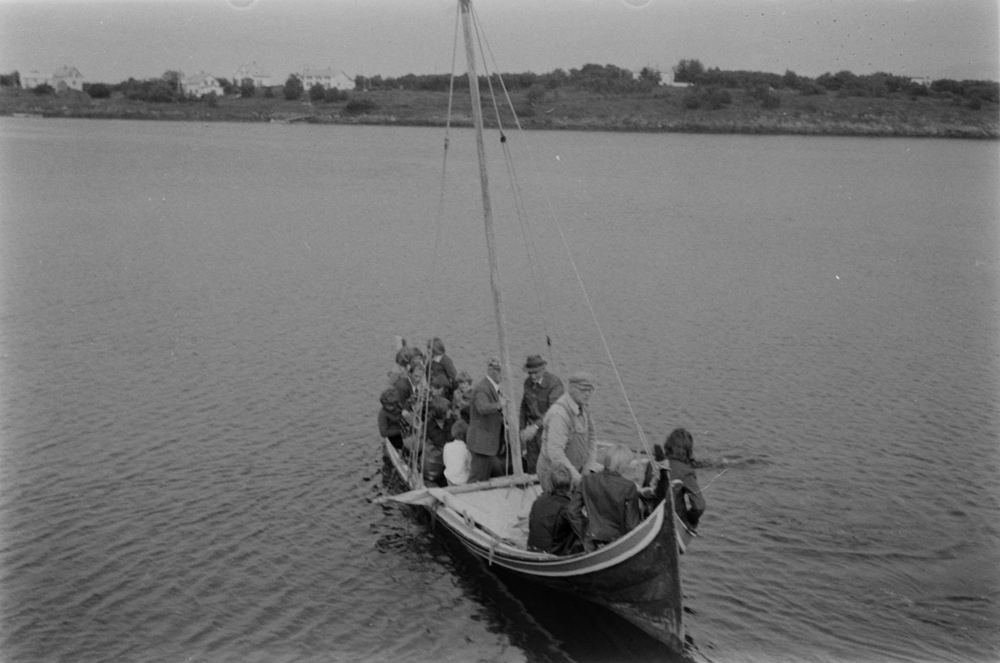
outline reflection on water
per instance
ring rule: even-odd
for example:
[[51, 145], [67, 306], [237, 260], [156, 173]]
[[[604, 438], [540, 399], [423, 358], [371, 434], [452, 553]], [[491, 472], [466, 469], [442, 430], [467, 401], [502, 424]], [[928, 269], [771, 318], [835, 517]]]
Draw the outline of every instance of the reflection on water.
[[[13, 660], [266, 660], [541, 661], [655, 660], [664, 654], [658, 644], [606, 612], [493, 575], [410, 510], [371, 501], [386, 492], [374, 414], [398, 334], [415, 341], [440, 334], [459, 367], [478, 377], [495, 346], [475, 183], [451, 178], [440, 238], [434, 233], [441, 135], [425, 129], [23, 120], [0, 121], [0, 296], [2, 648]], [[715, 661], [986, 661], [1000, 656], [998, 556], [998, 257], [997, 152], [975, 142], [557, 133], [529, 134], [537, 160], [532, 177], [548, 190], [645, 435], [657, 442], [676, 424], [692, 430], [708, 507], [699, 538], [682, 560], [686, 629], [699, 656]], [[547, 289], [541, 306], [499, 194], [496, 205], [514, 357], [540, 352], [549, 333], [557, 374], [588, 367], [601, 383], [593, 401], [600, 436], [636, 442], [636, 434], [571, 273], [541, 212], [537, 238]], [[449, 159], [460, 170], [474, 167], [474, 151], [457, 131]]]

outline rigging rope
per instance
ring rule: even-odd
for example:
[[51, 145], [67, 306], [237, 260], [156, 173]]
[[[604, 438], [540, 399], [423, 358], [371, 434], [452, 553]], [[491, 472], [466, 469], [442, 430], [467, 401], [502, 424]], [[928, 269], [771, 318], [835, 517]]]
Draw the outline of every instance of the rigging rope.
[[[545, 192], [545, 196], [552, 217], [590, 313], [624, 399], [628, 410], [636, 427], [642, 445], [647, 455], [652, 458], [652, 450], [638, 420], [611, 352], [605, 336], [601, 327], [570, 248], [561, 224], [555, 213], [550, 199]], [[503, 82], [502, 77], [499, 73], [497, 75], [511, 111], [518, 131], [523, 135], [524, 132]], [[480, 41], [480, 50], [483, 55], [484, 66], [486, 59], [482, 43], [483, 39], [479, 34], [479, 22], [478, 15], [474, 9], [472, 14], [476, 28], [477, 37]], [[486, 76], [497, 117], [497, 122], [502, 134], [502, 127], [490, 77]], [[502, 135], [502, 142], [505, 155], [509, 156], [506, 137]], [[531, 156], [529, 147], [529, 162]]]
[[556, 360], [554, 353], [548, 321], [551, 309], [545, 284], [544, 273], [540, 279], [537, 272], [543, 270], [543, 263], [538, 258], [538, 251], [534, 242], [534, 236], [528, 228], [528, 215], [523, 200], [522, 190], [515, 170], [508, 140], [505, 133], [497, 99], [488, 67], [487, 52], [491, 61], [503, 94], [516, 122], [517, 115], [488, 41], [480, 28], [480, 23], [477, 11], [473, 6], [472, 17], [491, 100], [500, 136], [500, 140], [505, 166], [513, 195], [516, 213], [521, 233], [528, 255], [528, 264], [539, 312], [539, 318], [543, 328], [549, 360], [555, 364]]

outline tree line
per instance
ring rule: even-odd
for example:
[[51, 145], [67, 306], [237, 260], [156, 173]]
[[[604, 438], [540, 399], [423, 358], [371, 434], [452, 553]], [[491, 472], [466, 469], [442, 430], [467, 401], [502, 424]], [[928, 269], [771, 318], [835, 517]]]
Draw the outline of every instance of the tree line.
[[[674, 82], [691, 86], [683, 98], [687, 108], [718, 108], [732, 102], [731, 90], [742, 90], [766, 108], [780, 105], [779, 89], [805, 95], [834, 94], [841, 97], [883, 97], [894, 96], [951, 98], [964, 102], [969, 108], [978, 109], [985, 103], [1000, 104], [1000, 83], [994, 81], [938, 79], [926, 85], [907, 77], [882, 72], [860, 75], [847, 71], [823, 74], [815, 78], [801, 76], [790, 70], [782, 74], [764, 72], [707, 68], [698, 59], [682, 59], [672, 69]], [[479, 77], [479, 88], [523, 92], [531, 104], [544, 97], [546, 92], [562, 88], [573, 88], [603, 95], [630, 95], [649, 94], [662, 83], [662, 74], [657, 70], [646, 66], [637, 73], [611, 64], [591, 64], [567, 71], [560, 69], [540, 74], [531, 72], [500, 74]], [[94, 83], [84, 84], [84, 91], [94, 98], [106, 98], [117, 92], [131, 100], [168, 103], [193, 100], [183, 92], [181, 72], [168, 70], [161, 77], [142, 80], [131, 78], [117, 84]], [[288, 101], [306, 98], [314, 102], [364, 102], [351, 98], [347, 92], [316, 85], [307, 90], [298, 76], [292, 73], [283, 85], [258, 88], [249, 77], [241, 80], [217, 78], [224, 95], [246, 97], [261, 96], [272, 97], [279, 93]], [[451, 89], [468, 89], [468, 77], [445, 74], [408, 74], [398, 77], [356, 76], [356, 90], [403, 90], [445, 92]], [[0, 86], [21, 87], [19, 72], [0, 76]], [[54, 93], [49, 85], [40, 85], [34, 90], [41, 94]]]

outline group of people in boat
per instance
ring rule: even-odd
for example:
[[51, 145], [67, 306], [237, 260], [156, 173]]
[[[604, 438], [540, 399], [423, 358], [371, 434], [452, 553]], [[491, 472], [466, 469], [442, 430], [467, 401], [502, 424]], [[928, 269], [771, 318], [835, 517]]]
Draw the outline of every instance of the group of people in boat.
[[528, 548], [561, 555], [593, 550], [630, 532], [664, 497], [670, 486], [678, 516], [693, 531], [706, 507], [693, 467], [693, 436], [681, 427], [668, 434], [664, 447], [654, 445], [654, 461], [660, 472], [652, 472], [653, 463], [642, 475], [633, 479], [635, 454], [624, 444], [599, 451], [588, 401], [596, 386], [593, 376], [583, 370], [572, 374], [564, 387], [562, 380], [546, 370], [547, 362], [539, 355], [528, 356], [522, 369], [527, 373], [519, 409], [519, 437], [522, 443], [522, 458], [513, 460], [506, 443], [504, 412], [511, 399], [501, 391], [502, 365], [496, 357], [487, 362], [486, 375], [475, 385], [467, 372], [457, 370], [439, 337], [428, 342], [426, 353], [404, 344], [396, 356], [397, 370], [390, 374], [391, 384], [380, 394], [379, 431], [406, 458], [417, 458], [422, 443], [411, 434], [423, 427], [424, 442], [420, 465], [425, 483], [442, 487], [481, 481], [511, 473], [513, 462], [520, 462], [525, 473], [536, 473], [543, 493], [533, 504], [529, 520]]

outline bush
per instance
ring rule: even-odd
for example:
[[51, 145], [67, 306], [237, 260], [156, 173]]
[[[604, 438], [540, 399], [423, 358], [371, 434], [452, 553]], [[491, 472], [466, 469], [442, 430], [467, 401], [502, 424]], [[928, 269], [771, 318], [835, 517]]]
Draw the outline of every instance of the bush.
[[167, 84], [161, 81], [157, 81], [149, 88], [148, 96], [146, 100], [150, 102], [163, 103], [171, 102], [175, 100], [174, 93]]
[[354, 99], [350, 101], [345, 105], [344, 112], [349, 115], [358, 115], [367, 114], [376, 109], [376, 104], [371, 99], [365, 98], [360, 99]]
[[109, 98], [111, 94], [111, 91], [108, 86], [102, 83], [96, 83], [94, 84], [85, 85], [85, 90], [90, 97], [95, 99], [102, 98]]
[[546, 95], [546, 89], [541, 85], [535, 84], [528, 89], [525, 95], [526, 100], [528, 104], [533, 106], [535, 104], [543, 101]]
[[274, 92], [272, 87], [268, 86], [264, 87], [263, 96], [268, 99], [270, 99], [274, 97]]
[[283, 95], [285, 99], [290, 101], [300, 99], [304, 90], [303, 84], [298, 76], [292, 74], [287, 79], [283, 89]]
[[317, 83], [310, 87], [309, 92], [309, 97], [310, 101], [315, 102], [322, 101], [325, 97], [326, 93], [326, 89], [322, 84]]
[[218, 103], [218, 98], [216, 93], [213, 90], [203, 97], [203, 101], [205, 102], [207, 106], [212, 108], [217, 107]]
[[346, 99], [346, 92], [342, 92], [338, 89], [334, 87], [329, 88], [331, 89], [325, 90], [324, 99], [327, 103], [335, 103], [340, 101]]
[[55, 93], [54, 87], [47, 83], [43, 83], [33, 88], [34, 93], [38, 95], [51, 95]]

